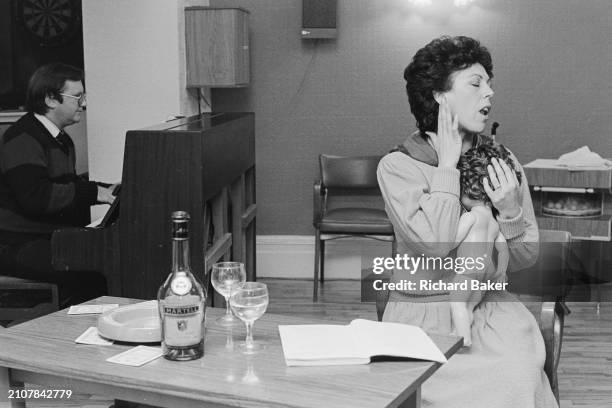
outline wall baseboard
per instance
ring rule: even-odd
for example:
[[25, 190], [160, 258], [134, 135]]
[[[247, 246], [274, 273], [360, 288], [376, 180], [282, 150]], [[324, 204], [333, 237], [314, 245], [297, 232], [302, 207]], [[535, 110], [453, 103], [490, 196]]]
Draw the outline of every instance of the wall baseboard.
[[[314, 269], [314, 236], [294, 235], [258, 235], [256, 240], [257, 250], [257, 276], [267, 278], [313, 279]], [[371, 258], [379, 256], [391, 256], [391, 244], [371, 239], [350, 237], [326, 242], [325, 270], [325, 279], [360, 279], [362, 266], [371, 265]]]

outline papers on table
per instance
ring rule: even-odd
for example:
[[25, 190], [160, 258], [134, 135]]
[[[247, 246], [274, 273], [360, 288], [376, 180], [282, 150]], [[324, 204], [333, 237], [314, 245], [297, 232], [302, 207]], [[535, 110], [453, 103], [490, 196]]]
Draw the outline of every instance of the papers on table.
[[160, 357], [163, 353], [160, 347], [143, 346], [141, 345], [106, 359], [107, 362], [131, 366], [141, 366]]
[[100, 336], [96, 327], [90, 327], [74, 341], [79, 344], [98, 345], [109, 345], [113, 344], [113, 341], [104, 338]]
[[608, 159], [603, 158], [598, 154], [590, 150], [587, 145], [576, 150], [562, 155], [557, 159], [537, 159], [532, 162], [524, 166], [530, 168], [559, 169], [566, 169], [570, 171], [602, 170], [603, 171], [610, 170], [612, 167], [612, 161]]
[[[159, 347], [144, 346], [140, 345], [106, 359], [107, 362], [137, 367], [145, 364], [158, 358], [163, 354], [161, 348]], [[99, 333], [97, 327], [89, 327], [86, 331], [79, 336], [75, 341], [76, 343], [81, 344], [101, 346], [108, 346], [114, 344], [114, 342], [103, 337]]]
[[91, 314], [100, 314], [113, 309], [118, 308], [119, 304], [98, 304], [94, 305], [78, 305], [69, 307], [68, 315]]
[[612, 161], [603, 158], [598, 154], [590, 150], [588, 146], [584, 146], [580, 148], [568, 153], [561, 155], [558, 160], [558, 164], [572, 168], [585, 167], [612, 167]]
[[443, 363], [447, 361], [445, 356], [421, 328], [414, 326], [397, 323], [378, 322], [361, 319], [355, 319], [348, 325], [280, 325], [279, 330], [285, 359], [288, 366], [344, 365], [353, 364], [368, 364], [373, 356], [384, 356], [410, 358], [439, 362]]

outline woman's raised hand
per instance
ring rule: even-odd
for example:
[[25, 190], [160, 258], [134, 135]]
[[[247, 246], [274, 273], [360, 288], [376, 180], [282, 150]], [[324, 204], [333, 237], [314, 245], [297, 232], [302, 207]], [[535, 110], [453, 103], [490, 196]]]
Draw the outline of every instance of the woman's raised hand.
[[452, 115], [446, 99], [442, 97], [439, 107], [437, 134], [428, 133], [438, 157], [438, 167], [445, 167], [456, 168], [458, 162], [461, 154], [462, 140], [458, 130], [458, 119], [457, 115]]
[[489, 177], [483, 179], [483, 186], [493, 205], [499, 212], [500, 217], [506, 219], [512, 219], [519, 215], [521, 209], [519, 201], [519, 182], [515, 173], [504, 161], [493, 158], [488, 168]]

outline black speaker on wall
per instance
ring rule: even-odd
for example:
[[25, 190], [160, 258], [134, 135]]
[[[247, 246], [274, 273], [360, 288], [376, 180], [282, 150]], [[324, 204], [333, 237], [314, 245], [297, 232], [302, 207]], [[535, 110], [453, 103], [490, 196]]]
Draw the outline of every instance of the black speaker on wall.
[[337, 37], [336, 17], [337, 13], [337, 0], [302, 0], [303, 4], [302, 25], [301, 35], [303, 39], [329, 39]]

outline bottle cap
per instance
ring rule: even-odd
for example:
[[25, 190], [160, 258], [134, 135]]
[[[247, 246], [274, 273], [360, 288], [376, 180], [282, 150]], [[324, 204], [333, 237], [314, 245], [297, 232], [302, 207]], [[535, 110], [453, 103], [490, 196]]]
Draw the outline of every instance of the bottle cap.
[[188, 212], [184, 211], [175, 211], [173, 212], [172, 213], [171, 218], [178, 221], [183, 219], [185, 220], [189, 220], [190, 218], [190, 216]]
[[189, 235], [189, 214], [184, 211], [176, 211], [172, 213], [172, 238], [175, 239], [184, 240], [188, 239]]

